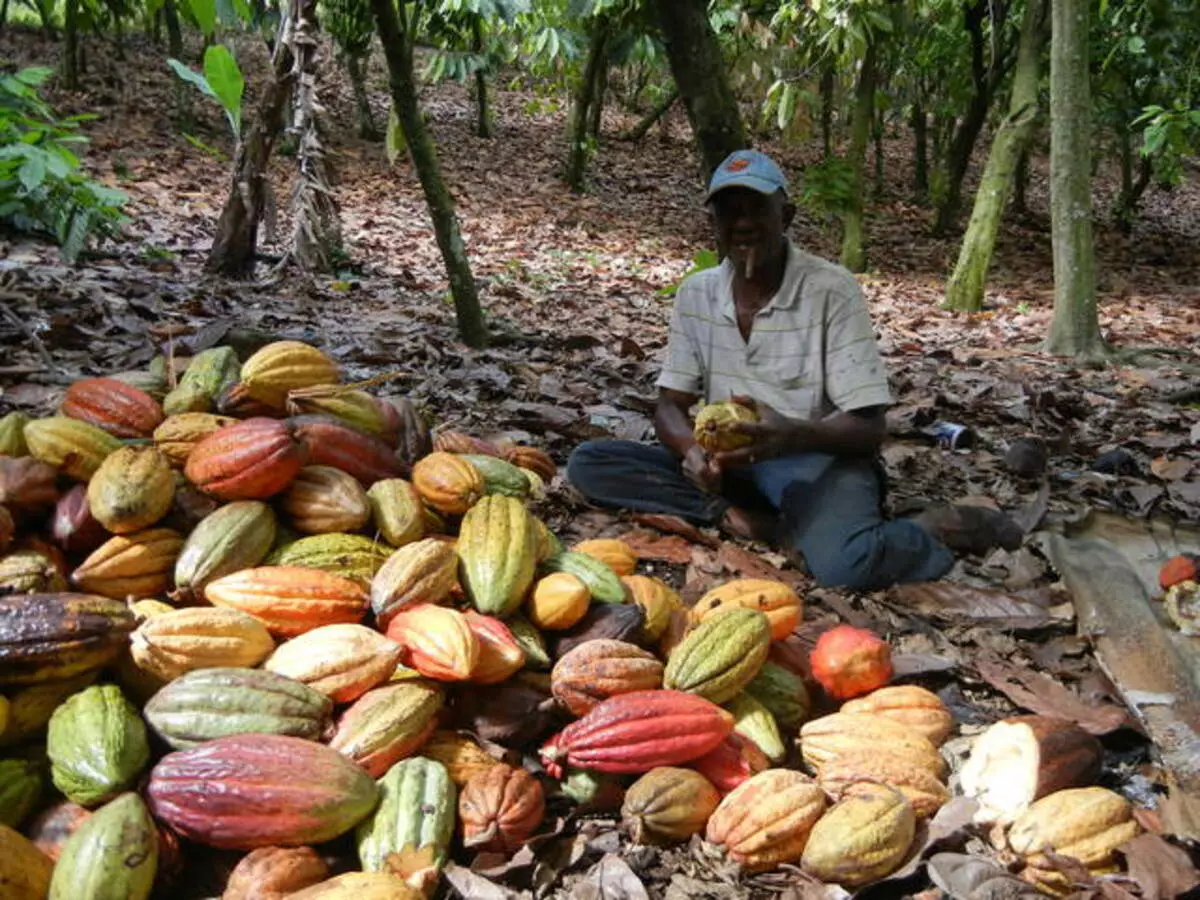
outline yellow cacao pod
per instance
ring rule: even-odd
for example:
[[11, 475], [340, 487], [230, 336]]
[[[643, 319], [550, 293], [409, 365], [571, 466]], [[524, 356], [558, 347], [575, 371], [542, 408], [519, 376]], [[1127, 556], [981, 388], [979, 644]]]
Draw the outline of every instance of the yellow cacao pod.
[[954, 725], [953, 717], [937, 695], [927, 689], [914, 685], [894, 685], [880, 688], [863, 697], [852, 699], [843, 704], [840, 711], [847, 713], [864, 713], [878, 715], [906, 725], [920, 733], [936, 746], [940, 746], [949, 737]]
[[562, 571], [544, 576], [538, 580], [526, 605], [527, 618], [538, 628], [549, 631], [564, 630], [573, 626], [585, 615], [590, 605], [591, 594], [586, 585], [576, 576]]
[[165, 455], [150, 447], [123, 447], [108, 456], [94, 474], [88, 485], [88, 504], [93, 517], [110, 532], [120, 535], [139, 531], [157, 523], [171, 508], [175, 491], [175, 481], [170, 464]]
[[150, 618], [139, 626], [131, 635], [131, 654], [138, 668], [164, 681], [169, 681], [195, 669], [219, 667], [253, 668], [268, 657], [274, 648], [274, 642], [263, 623], [247, 613], [232, 608], [195, 607], [177, 610]]
[[249, 396], [274, 408], [283, 409], [289, 392], [318, 385], [336, 384], [339, 378], [338, 368], [330, 358], [312, 346], [296, 341], [279, 341], [264, 346], [250, 357], [241, 367], [240, 380]]
[[121, 448], [121, 440], [88, 423], [63, 416], [55, 416], [29, 422], [24, 429], [24, 436], [32, 456], [56, 468], [69, 477], [79, 481], [88, 481], [107, 456]]
[[656, 642], [664, 635], [671, 621], [672, 612], [682, 609], [682, 602], [677, 592], [659, 578], [641, 575], [628, 575], [621, 579], [628, 589], [634, 603], [643, 610], [645, 621], [643, 628], [648, 642]]
[[1088, 868], [1113, 864], [1115, 849], [1137, 835], [1141, 829], [1134, 817], [1133, 807], [1128, 800], [1112, 791], [1101, 787], [1087, 787], [1057, 791], [1036, 801], [1014, 821], [1008, 833], [1008, 844], [1031, 868], [1053, 868], [1044, 854], [1051, 853], [1072, 857]]
[[354, 477], [336, 468], [318, 465], [303, 467], [281, 497], [281, 506], [295, 528], [304, 534], [323, 534], [358, 531], [371, 517], [371, 508], [366, 492]]
[[583, 541], [575, 545], [572, 549], [605, 563], [619, 576], [629, 576], [634, 574], [638, 560], [635, 552], [625, 541], [618, 539], [592, 539]]
[[709, 842], [724, 848], [729, 858], [751, 871], [767, 870], [785, 862], [794, 862], [802, 857], [812, 832], [826, 810], [826, 800], [822, 789], [805, 774], [788, 769], [767, 769], [747, 779], [726, 795], [714, 812], [707, 825], [706, 837]]
[[425, 535], [425, 522], [424, 509], [420, 496], [409, 481], [397, 478], [377, 481], [367, 492], [375, 527], [387, 543], [398, 548], [419, 540]]
[[840, 800], [850, 786], [865, 781], [888, 785], [897, 789], [910, 803], [918, 819], [931, 818], [950, 798], [949, 790], [937, 777], [902, 753], [893, 753], [886, 746], [852, 751], [835, 756], [821, 767], [818, 780], [823, 789], [836, 800]]
[[881, 716], [861, 713], [836, 713], [809, 721], [802, 726], [800, 732], [800, 746], [804, 762], [817, 771], [830, 759], [847, 752], [864, 749], [868, 750], [885, 746], [892, 752], [902, 754], [914, 763], [937, 777], [941, 777], [945, 770], [945, 763], [934, 746], [922, 735], [911, 727]]
[[167, 528], [152, 528], [134, 534], [114, 536], [87, 557], [72, 575], [72, 582], [82, 590], [119, 600], [130, 598], [147, 598], [164, 593], [171, 584], [174, 569], [185, 540], [178, 532]]
[[692, 608], [690, 613], [692, 624], [697, 624], [728, 608], [738, 607], [756, 610], [765, 614], [771, 626], [772, 640], [782, 640], [792, 633], [802, 616], [802, 605], [799, 597], [789, 585], [776, 581], [764, 579], [736, 579], [707, 592]]
[[862, 885], [886, 876], [897, 869], [907, 856], [915, 834], [916, 818], [912, 807], [899, 791], [886, 785], [861, 783], [848, 788], [843, 799], [832, 807], [813, 827], [802, 856], [802, 869], [820, 880], [850, 886]]
[[155, 447], [177, 468], [183, 467], [192, 448], [203, 439], [224, 427], [234, 424], [237, 420], [231, 417], [202, 412], [186, 412], [169, 417], [154, 430], [153, 437]]
[[500, 763], [469, 737], [447, 730], [438, 730], [421, 746], [420, 755], [440, 763], [446, 768], [451, 780], [461, 789], [473, 776], [489, 770]]
[[734, 430], [734, 426], [739, 423], [758, 422], [759, 418], [756, 412], [740, 404], [731, 401], [706, 405], [698, 412], [694, 425], [694, 437], [703, 449], [710, 453], [714, 453], [732, 450], [748, 445], [753, 440], [750, 436], [741, 434]]

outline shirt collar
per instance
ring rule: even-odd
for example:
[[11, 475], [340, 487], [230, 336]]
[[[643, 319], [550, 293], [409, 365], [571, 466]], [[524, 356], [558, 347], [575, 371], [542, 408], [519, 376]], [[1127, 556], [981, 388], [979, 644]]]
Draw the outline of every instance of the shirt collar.
[[[799, 292], [796, 288], [801, 269], [800, 260], [800, 251], [790, 239], [786, 239], [786, 257], [784, 274], [779, 287], [775, 294], [759, 313], [774, 309], [793, 309], [799, 302]], [[720, 286], [718, 294], [718, 310], [727, 320], [736, 322], [736, 311], [732, 289], [734, 269], [729, 259], [725, 257], [720, 266]]]

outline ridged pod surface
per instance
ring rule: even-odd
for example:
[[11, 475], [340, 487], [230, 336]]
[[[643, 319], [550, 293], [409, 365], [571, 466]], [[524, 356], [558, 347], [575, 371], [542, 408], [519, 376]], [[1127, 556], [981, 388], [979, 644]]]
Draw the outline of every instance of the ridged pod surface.
[[59, 592], [65, 590], [67, 586], [62, 570], [51, 553], [33, 549], [25, 549], [11, 552], [0, 558], [0, 594], [26, 594]]
[[187, 479], [205, 492], [226, 501], [265, 499], [285, 490], [306, 462], [305, 455], [287, 423], [267, 418], [251, 418], [220, 430], [201, 440], [189, 455], [184, 470]]
[[27, 512], [36, 513], [54, 505], [60, 496], [56, 484], [57, 472], [54, 466], [30, 456], [15, 458], [0, 456], [0, 503], [15, 513]]
[[71, 800], [85, 807], [94, 807], [111, 799], [134, 784], [149, 760], [149, 750], [145, 726], [138, 711], [123, 695], [115, 684], [93, 685], [68, 698], [54, 713], [50, 720], [47, 738], [47, 753], [51, 761], [51, 775], [56, 788]]
[[473, 683], [486, 685], [499, 683], [513, 676], [525, 666], [525, 652], [506, 624], [497, 618], [480, 614], [472, 610], [466, 610], [465, 615], [468, 626], [476, 638], [479, 648], [479, 657], [468, 679]]
[[398, 876], [383, 872], [348, 872], [288, 896], [287, 900], [425, 900], [425, 892], [412, 887]]
[[539, 628], [552, 631], [564, 630], [573, 626], [587, 613], [591, 600], [591, 595], [584, 583], [575, 576], [565, 572], [556, 572], [544, 576], [536, 581], [525, 607], [529, 620]]
[[763, 613], [743, 608], [731, 608], [713, 616], [696, 626], [670, 654], [664, 674], [664, 687], [695, 693], [715, 703], [723, 703], [737, 695], [757, 674], [767, 656], [771, 638], [769, 621]]
[[682, 609], [682, 602], [677, 592], [660, 579], [652, 576], [630, 575], [621, 578], [633, 602], [642, 609], [645, 617], [644, 631], [648, 641], [657, 642], [666, 631], [671, 619], [671, 612]]
[[268, 670], [305, 684], [338, 703], [351, 703], [372, 688], [386, 681], [399, 663], [402, 653], [401, 646], [365, 626], [355, 624], [334, 624], [315, 629], [281, 644], [262, 666]]
[[489, 442], [464, 433], [446, 429], [442, 429], [433, 437], [432, 451], [456, 454], [475, 454], [486, 455], [502, 459], [503, 453], [499, 447]]
[[547, 558], [542, 562], [541, 567], [544, 572], [566, 572], [574, 575], [584, 582], [593, 598], [601, 603], [624, 604], [629, 598], [626, 587], [619, 576], [604, 562], [586, 554], [573, 551], [563, 551]]
[[404, 609], [392, 618], [387, 628], [387, 637], [403, 648], [402, 662], [426, 676], [441, 681], [464, 681], [470, 678], [479, 661], [480, 655], [479, 641], [463, 613], [455, 609], [428, 604], [420, 604]]
[[571, 549], [575, 552], [590, 556], [605, 564], [620, 577], [633, 576], [638, 560], [637, 555], [626, 541], [618, 539], [589, 539], [574, 545]]
[[474, 505], [462, 519], [456, 550], [460, 561], [460, 574], [464, 589], [475, 608], [486, 615], [504, 616], [515, 611], [521, 604], [532, 583], [536, 564], [536, 531], [529, 513], [519, 500], [501, 495], [488, 495]]
[[367, 392], [338, 385], [319, 385], [290, 391], [286, 403], [287, 412], [292, 416], [307, 415], [320, 415], [336, 419], [354, 428], [385, 440], [390, 440], [394, 437], [389, 428], [380, 402]]
[[467, 512], [484, 493], [485, 483], [481, 472], [464, 459], [452, 453], [436, 451], [415, 462], [411, 476], [412, 484], [424, 502], [439, 512], [448, 515], [461, 515]]
[[83, 561], [72, 575], [72, 582], [82, 590], [119, 600], [130, 598], [148, 598], [163, 594], [171, 584], [172, 574], [185, 541], [178, 532], [168, 528], [153, 528], [133, 534], [110, 538]]
[[331, 723], [332, 701], [308, 686], [272, 672], [245, 668], [212, 668], [190, 672], [164, 686], [144, 707], [145, 718], [157, 735], [174, 750], [186, 749], [218, 738], [247, 733], [288, 735], [318, 741]]
[[68, 678], [58, 679], [8, 690], [6, 722], [0, 733], [0, 748], [19, 744], [43, 731], [53, 713], [66, 699], [94, 682], [99, 673], [94, 670]]
[[621, 809], [622, 823], [635, 843], [653, 843], [668, 844], [682, 842], [703, 831], [707, 822], [720, 802], [722, 796], [705, 777], [692, 770], [673, 767], [658, 767], [641, 776], [626, 792]]
[[811, 703], [804, 681], [790, 670], [768, 659], [763, 665], [756, 676], [746, 685], [745, 692], [764, 705], [775, 718], [782, 730], [794, 734], [808, 717]]
[[231, 384], [237, 381], [240, 364], [233, 348], [221, 346], [202, 351], [193, 357], [175, 389], [166, 396], [163, 402], [164, 412], [169, 416], [190, 412], [213, 412], [218, 395]]
[[146, 794], [155, 817], [189, 839], [214, 847], [247, 850], [267, 846], [296, 846], [320, 843], [342, 835], [368, 816], [379, 798], [375, 782], [362, 768], [333, 749], [311, 741], [286, 736], [254, 734], [216, 739], [189, 750], [167, 754], [152, 770]]
[[373, 522], [380, 535], [391, 545], [398, 548], [419, 540], [425, 535], [425, 523], [420, 496], [410, 482], [399, 478], [378, 480], [367, 492], [372, 511]]
[[331, 533], [310, 536], [285, 544], [272, 552], [265, 561], [266, 566], [297, 566], [316, 569], [340, 576], [369, 588], [375, 575], [392, 552], [390, 547], [358, 534]]
[[34, 761], [22, 759], [0, 759], [0, 823], [17, 829], [39, 804], [43, 788], [42, 765]]
[[796, 592], [788, 585], [778, 581], [762, 579], [736, 579], [711, 590], [701, 597], [691, 609], [690, 616], [694, 623], [703, 622], [721, 610], [737, 607], [759, 611], [766, 615], [771, 626], [771, 636], [773, 640], [782, 640], [792, 633], [802, 616], [802, 604]]
[[541, 783], [524, 769], [504, 764], [498, 764], [474, 776], [460, 792], [458, 806], [458, 817], [462, 827], [464, 846], [480, 852], [498, 852], [511, 854], [524, 845], [542, 823], [545, 815], [545, 799]]
[[853, 750], [868, 749], [886, 746], [893, 752], [902, 753], [914, 763], [939, 778], [945, 772], [945, 763], [935, 747], [919, 732], [908, 726], [877, 715], [858, 713], [836, 713], [809, 721], [800, 729], [800, 743], [803, 760], [816, 771], [836, 756]]
[[235, 424], [237, 420], [233, 418], [204, 412], [189, 412], [168, 417], [153, 432], [154, 446], [177, 468], [183, 468], [192, 449], [202, 440], [222, 428]]
[[659, 766], [674, 765], [691, 761], [714, 749], [732, 730], [732, 715], [699, 696], [671, 690], [651, 690], [618, 695], [600, 703], [588, 714], [570, 725], [544, 745], [540, 752], [548, 771], [556, 777], [564, 764], [611, 773], [642, 773]]
[[451, 780], [461, 789], [473, 776], [498, 764], [498, 760], [492, 756], [471, 738], [453, 731], [436, 730], [421, 747], [421, 756], [438, 762], [445, 766]]
[[530, 446], [519, 445], [508, 448], [503, 455], [506, 460], [516, 466], [536, 473], [548, 485], [554, 478], [557, 473], [557, 466], [551, 457], [540, 449]]
[[824, 790], [837, 801], [851, 785], [864, 781], [888, 785], [897, 789], [910, 803], [918, 819], [931, 818], [950, 798], [950, 792], [938, 777], [919, 765], [915, 765], [905, 754], [889, 752], [887, 745], [847, 752], [834, 757], [821, 767], [818, 780]]
[[0, 686], [21, 686], [68, 678], [97, 670], [111, 662], [128, 642], [135, 625], [134, 617], [123, 604], [107, 598], [84, 594], [61, 593], [0, 597]]
[[750, 740], [759, 747], [771, 762], [778, 764], [786, 756], [787, 750], [775, 719], [768, 709], [754, 698], [743, 692], [736, 696], [725, 704], [725, 708], [735, 716], [735, 732]]
[[240, 860], [231, 873], [221, 900], [278, 900], [324, 881], [329, 877], [330, 869], [322, 857], [311, 847], [263, 847], [252, 851]]
[[250, 395], [274, 407], [283, 408], [289, 392], [314, 386], [336, 384], [339, 378], [338, 368], [333, 360], [316, 348], [298, 341], [278, 341], [266, 345], [252, 355], [241, 365], [240, 380]]
[[723, 794], [727, 794], [755, 775], [770, 768], [770, 762], [759, 748], [750, 740], [735, 732], [731, 734], [711, 752], [689, 763], [689, 767], [704, 775]]
[[803, 870], [823, 881], [852, 886], [866, 884], [892, 873], [907, 856], [915, 833], [916, 819], [912, 807], [900, 792], [888, 786], [864, 782], [848, 789], [843, 799], [832, 807], [812, 829], [802, 859]]
[[497, 494], [520, 499], [528, 497], [531, 491], [531, 482], [519, 467], [494, 456], [478, 454], [461, 454], [462, 458], [468, 462], [478, 470], [484, 479], [484, 490], [487, 495]]
[[660, 688], [662, 684], [663, 665], [654, 655], [630, 643], [615, 640], [597, 639], [577, 646], [556, 662], [550, 675], [553, 695], [575, 717], [586, 715], [602, 701], [622, 693]]
[[11, 827], [0, 824], [0, 891], [7, 900], [46, 900], [54, 866], [50, 859], [30, 841]]
[[273, 635], [292, 637], [324, 625], [359, 622], [367, 610], [367, 596], [361, 587], [353, 581], [322, 571], [295, 566], [264, 566], [233, 573], [209, 583], [205, 590], [206, 597], [213, 605], [241, 610], [261, 620]]
[[24, 436], [24, 427], [32, 420], [25, 413], [14, 411], [0, 417], [0, 455], [16, 458], [28, 455], [28, 448]]
[[191, 670], [215, 667], [253, 667], [263, 661], [274, 648], [274, 643], [264, 624], [254, 617], [239, 610], [205, 607], [182, 609], [152, 617], [141, 624], [132, 636], [130, 649], [134, 661], [139, 669], [163, 681], [169, 681]]
[[1027, 865], [1037, 868], [1052, 868], [1047, 853], [1071, 857], [1090, 868], [1113, 863], [1115, 849], [1137, 835], [1141, 830], [1129, 801], [1117, 793], [1102, 787], [1086, 787], [1058, 791], [1036, 801], [1013, 822], [1007, 837], [1009, 847], [1024, 858]]
[[90, 378], [75, 382], [67, 390], [59, 411], [61, 415], [89, 423], [116, 437], [129, 439], [148, 438], [163, 420], [163, 411], [159, 403], [143, 391], [113, 378]]
[[125, 793], [106, 805], [81, 824], [66, 842], [55, 868], [47, 900], [147, 900], [152, 891], [159, 864], [159, 834], [143, 800], [136, 793]]
[[392, 618], [403, 609], [420, 603], [437, 604], [448, 598], [458, 580], [458, 557], [453, 546], [437, 539], [426, 538], [400, 548], [388, 558], [373, 579], [370, 592], [371, 606], [381, 628], [387, 628]]
[[23, 431], [31, 456], [56, 468], [69, 477], [79, 481], [86, 481], [91, 478], [106, 457], [122, 447], [119, 439], [88, 423], [62, 416], [57, 416], [30, 421]]
[[314, 465], [304, 467], [281, 496], [280, 504], [295, 529], [306, 534], [324, 534], [355, 531], [363, 527], [370, 518], [371, 510], [366, 493], [356, 479], [341, 470], [329, 466]]
[[707, 824], [706, 837], [709, 842], [724, 847], [729, 858], [750, 871], [761, 871], [773, 868], [784, 862], [795, 862], [801, 858], [813, 829], [826, 810], [826, 798], [820, 787], [807, 775], [788, 769], [769, 769], [753, 776], [724, 797]]
[[127, 534], [141, 530], [158, 522], [171, 508], [175, 492], [175, 480], [167, 457], [150, 447], [123, 447], [108, 456], [93, 475], [88, 485], [88, 502], [93, 517], [106, 529], [115, 534]]
[[369, 487], [377, 481], [398, 477], [404, 473], [405, 467], [398, 459], [394, 449], [379, 438], [361, 431], [335, 419], [323, 416], [298, 416], [289, 420], [311, 463], [335, 468], [345, 472], [358, 480], [363, 487]]
[[896, 685], [880, 688], [865, 696], [845, 702], [841, 708], [841, 712], [879, 715], [906, 725], [921, 733], [936, 746], [940, 746], [948, 738], [954, 727], [954, 718], [937, 695], [926, 689], [915, 685]]
[[192, 599], [203, 596], [204, 588], [212, 581], [229, 574], [256, 566], [264, 559], [275, 539], [277, 528], [276, 516], [272, 508], [260, 501], [246, 500], [226, 504], [204, 518], [188, 536], [176, 562], [174, 573], [176, 592], [181, 599]]
[[418, 852], [435, 875], [445, 863], [454, 829], [457, 790], [444, 766], [421, 755], [397, 762], [379, 782], [380, 802], [374, 812], [357, 827], [356, 836], [359, 856], [364, 872], [386, 872], [388, 856], [407, 850]]
[[416, 753], [436, 727], [438, 714], [444, 702], [443, 692], [436, 684], [421, 679], [384, 685], [367, 692], [346, 710], [337, 723], [337, 729], [330, 742], [330, 746], [361, 766], [374, 777], [380, 777], [397, 762]]

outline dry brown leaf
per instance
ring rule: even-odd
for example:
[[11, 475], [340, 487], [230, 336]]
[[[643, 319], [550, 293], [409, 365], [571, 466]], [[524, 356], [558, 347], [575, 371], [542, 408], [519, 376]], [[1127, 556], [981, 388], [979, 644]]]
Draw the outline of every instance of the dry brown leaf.
[[1193, 460], [1182, 458], [1171, 459], [1165, 456], [1161, 456], [1154, 459], [1151, 463], [1150, 468], [1153, 475], [1163, 481], [1179, 481], [1187, 477], [1194, 465]]
[[679, 535], [662, 536], [651, 531], [639, 529], [618, 536], [635, 552], [639, 559], [663, 561], [679, 565], [685, 565], [692, 560], [692, 544]]
[[692, 542], [715, 549], [720, 543], [718, 539], [704, 533], [694, 525], [679, 517], [667, 515], [639, 513], [633, 516], [634, 521], [647, 526], [669, 534], [676, 534]]
[[572, 892], [572, 897], [582, 900], [649, 900], [649, 895], [643, 883], [624, 860], [616, 853], [608, 853], [589, 871], [587, 880], [575, 886]]
[[1004, 592], [949, 582], [924, 582], [894, 586], [889, 592], [890, 599], [912, 612], [947, 620], [969, 620], [993, 623], [1006, 629], [1033, 630], [1045, 627], [1055, 620], [1046, 609], [1031, 601]]
[[1200, 875], [1187, 852], [1154, 834], [1143, 834], [1117, 848], [1125, 857], [1130, 878], [1138, 884], [1143, 900], [1171, 900], [1200, 885]]

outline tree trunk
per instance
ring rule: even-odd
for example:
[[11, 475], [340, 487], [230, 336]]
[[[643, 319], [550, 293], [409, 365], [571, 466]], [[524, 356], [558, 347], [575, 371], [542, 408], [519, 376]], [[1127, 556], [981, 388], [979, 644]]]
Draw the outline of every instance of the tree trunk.
[[971, 219], [962, 243], [956, 266], [947, 286], [945, 301], [948, 308], [975, 313], [982, 308], [986, 280], [1004, 208], [1011, 190], [1018, 161], [1030, 144], [1038, 114], [1038, 90], [1041, 77], [1041, 57], [1046, 37], [1044, 0], [1028, 0], [1021, 29], [1019, 48], [1008, 113], [995, 134], [980, 185], [975, 197]]
[[605, 60], [596, 73], [597, 83], [593, 93], [593, 99], [589, 113], [589, 133], [598, 144], [602, 133], [602, 118], [608, 86], [609, 65], [606, 56]]
[[79, 72], [78, 68], [79, 58], [78, 24], [79, 0], [66, 0], [64, 16], [65, 38], [63, 57], [63, 71], [64, 87], [68, 90], [79, 90]]
[[[178, 13], [174, 0], [165, 0], [161, 11], [167, 32], [169, 54], [173, 59], [184, 60], [184, 47]], [[192, 129], [191, 87], [181, 79], [175, 78], [174, 93], [177, 124], [182, 131], [189, 133]]]
[[1016, 170], [1012, 211], [1015, 216], [1024, 217], [1028, 216], [1027, 193], [1029, 178], [1029, 148], [1027, 147], [1018, 160]]
[[874, 98], [876, 78], [876, 42], [873, 38], [868, 44], [857, 80], [848, 161], [852, 174], [851, 204], [842, 216], [843, 230], [840, 263], [852, 272], [862, 272], [865, 268], [865, 256], [863, 230], [863, 187], [866, 153], [870, 138], [874, 109]]
[[1051, 214], [1055, 296], [1053, 317], [1045, 347], [1049, 353], [1082, 357], [1103, 357], [1107, 350], [1100, 333], [1096, 298], [1090, 170], [1091, 140], [1089, 50], [1089, 0], [1051, 0], [1052, 26], [1050, 89], [1051, 150], [1050, 160]]
[[911, 124], [913, 131], [915, 147], [914, 160], [914, 193], [918, 202], [923, 202], [927, 199], [929, 190], [928, 169], [928, 138], [927, 115], [921, 100], [917, 99], [913, 104]]
[[[1114, 203], [1112, 216], [1119, 229], [1124, 233], [1130, 233], [1137, 218], [1140, 201], [1151, 180], [1153, 171], [1153, 162], [1151, 158], [1138, 154], [1134, 149], [1129, 124], [1124, 122], [1119, 131], [1119, 150], [1121, 169], [1121, 189]], [[1137, 181], [1134, 178], [1134, 156], [1139, 157]]]
[[217, 233], [206, 263], [207, 271], [237, 278], [253, 275], [259, 226], [269, 201], [266, 168], [277, 137], [284, 122], [284, 111], [296, 77], [293, 56], [286, 35], [303, 15], [303, 7], [314, 5], [316, 0], [291, 0], [290, 8], [285, 12], [272, 60], [271, 76], [256, 107], [252, 123], [239, 142], [234, 162], [231, 188], [217, 226]]
[[[477, 133], [480, 138], [489, 139], [493, 137], [489, 92], [486, 72], [481, 69], [474, 75], [477, 110]], [[481, 16], [475, 14], [472, 18], [472, 46], [475, 53], [482, 54], [484, 49], [484, 38], [482, 20]]]
[[874, 162], [874, 196], [877, 198], [881, 197], [884, 191], [884, 154], [883, 147], [884, 125], [884, 110], [877, 110], [873, 118]]
[[585, 188], [586, 169], [591, 149], [588, 137], [590, 122], [589, 114], [594, 101], [599, 69], [603, 67], [607, 58], [607, 47], [610, 35], [610, 25], [606, 18], [599, 17], [594, 20], [588, 54], [584, 70], [579, 79], [569, 119], [568, 142], [568, 155], [565, 176], [568, 185], [575, 193], [581, 193]]
[[354, 56], [347, 54], [345, 58], [345, 63], [354, 96], [359, 124], [359, 135], [363, 140], [375, 141], [380, 138], [380, 133], [375, 122], [369, 100], [365, 77], [364, 65], [368, 58]]
[[827, 161], [833, 154], [833, 119], [835, 100], [835, 65], [831, 60], [823, 69], [820, 82], [821, 112], [821, 125], [823, 156], [823, 160]]
[[664, 117], [679, 98], [679, 93], [676, 87], [659, 102], [657, 106], [653, 109], [631, 130], [619, 136], [620, 140], [632, 141], [636, 142], [642, 140], [654, 124]]
[[418, 89], [413, 67], [413, 36], [406, 21], [399, 16], [392, 0], [371, 0], [389, 72], [390, 87], [397, 117], [406, 137], [410, 156], [422, 187], [446, 270], [456, 311], [457, 324], [461, 338], [469, 346], [479, 348], [487, 345], [487, 332], [468, 258], [462, 239], [452, 197], [442, 177], [434, 143], [426, 127], [419, 104]]
[[683, 98], [704, 166], [705, 180], [729, 154], [748, 145], [736, 99], [729, 85], [720, 46], [709, 22], [705, 0], [653, 0], [652, 6], [663, 37], [673, 76]]

